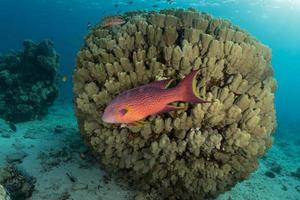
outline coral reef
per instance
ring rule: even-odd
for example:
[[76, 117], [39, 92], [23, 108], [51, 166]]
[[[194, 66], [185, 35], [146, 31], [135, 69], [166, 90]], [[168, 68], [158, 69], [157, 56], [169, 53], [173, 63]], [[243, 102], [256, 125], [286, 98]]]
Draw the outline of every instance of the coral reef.
[[9, 194], [8, 194], [5, 189], [1, 184], [0, 186], [0, 199], [3, 200], [10, 200]]
[[16, 200], [29, 198], [31, 196], [35, 186], [34, 187], [35, 182], [35, 178], [32, 177], [28, 175], [23, 171], [19, 169], [14, 165], [7, 165], [6, 167], [0, 170], [0, 184], [2, 184], [6, 189], [9, 193], [11, 198]]
[[[213, 18], [207, 14], [192, 10], [178, 10], [162, 10], [158, 12], [137, 12], [124, 14], [127, 24], [104, 29], [99, 25], [93, 28], [86, 37], [84, 44], [79, 52], [73, 78], [74, 82], [75, 105], [79, 128], [85, 140], [100, 157], [103, 165], [108, 171], [118, 174], [146, 194], [159, 199], [203, 199], [212, 198], [229, 189], [239, 181], [246, 179], [257, 167], [259, 159], [272, 144], [272, 134], [277, 125], [274, 107], [274, 92], [276, 88], [276, 82], [273, 77], [270, 49], [244, 31], [225, 20]], [[100, 120], [104, 110], [111, 100], [122, 91], [157, 80], [173, 77], [178, 82], [193, 69], [200, 69], [197, 87], [203, 98], [213, 102], [197, 105], [186, 104], [186, 110], [177, 111], [174, 115], [166, 114], [148, 117], [146, 125], [142, 127], [124, 127], [104, 123]]]
[[59, 64], [59, 57], [53, 47], [53, 43], [49, 40], [45, 40], [37, 44], [28, 40], [23, 43], [24, 50], [17, 52], [13, 52], [9, 54], [0, 56], [0, 117], [10, 121], [17, 122], [26, 121], [43, 117], [47, 112], [49, 107], [56, 98], [58, 94], [57, 81], [57, 72]]

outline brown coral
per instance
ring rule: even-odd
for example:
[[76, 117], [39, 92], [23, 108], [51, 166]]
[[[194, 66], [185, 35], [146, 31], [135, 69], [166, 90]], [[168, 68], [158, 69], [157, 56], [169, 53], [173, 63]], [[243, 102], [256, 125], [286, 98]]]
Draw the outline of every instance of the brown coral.
[[[121, 173], [129, 181], [144, 191], [158, 194], [162, 199], [202, 199], [216, 196], [220, 193], [227, 190], [239, 181], [245, 179], [257, 166], [259, 157], [263, 155], [272, 142], [271, 135], [276, 125], [274, 105], [274, 92], [277, 82], [272, 78], [271, 51], [244, 31], [227, 21], [213, 18], [209, 15], [192, 10], [163, 10], [158, 13], [154, 12], [127, 13], [124, 17], [128, 20], [125, 25], [111, 29], [103, 29], [99, 26], [95, 27], [87, 36], [84, 44], [78, 54], [76, 68], [74, 72], [74, 87], [77, 117], [80, 130], [86, 141], [101, 157], [102, 164], [109, 170]], [[178, 112], [174, 115], [166, 114], [147, 118], [148, 124], [142, 128], [132, 127], [123, 127], [106, 124], [101, 121], [101, 116], [106, 105], [120, 92], [152, 81], [171, 77], [179, 80], [192, 70], [200, 68], [201, 72], [198, 79], [198, 88], [201, 95], [212, 102], [208, 104], [188, 105], [186, 110]]]

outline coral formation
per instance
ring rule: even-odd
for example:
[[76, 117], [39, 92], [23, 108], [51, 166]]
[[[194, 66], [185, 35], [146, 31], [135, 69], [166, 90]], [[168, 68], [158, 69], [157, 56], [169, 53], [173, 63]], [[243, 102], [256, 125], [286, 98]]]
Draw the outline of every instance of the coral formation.
[[59, 57], [53, 47], [53, 43], [49, 40], [45, 40], [37, 44], [28, 40], [23, 42], [24, 49], [23, 51], [15, 52], [5, 55], [0, 56], [0, 117], [10, 121], [17, 122], [26, 121], [43, 117], [47, 112], [49, 107], [56, 98], [58, 94], [57, 81], [57, 72], [59, 64]]
[[[239, 181], [246, 179], [257, 167], [259, 159], [272, 144], [272, 134], [276, 126], [276, 119], [274, 107], [274, 92], [276, 88], [276, 82], [273, 77], [270, 49], [262, 44], [243, 30], [227, 21], [213, 18], [207, 14], [192, 10], [162, 10], [158, 12], [138, 12], [125, 14], [126, 24], [109, 29], [104, 29], [99, 25], [93, 28], [85, 38], [85, 42], [78, 54], [76, 68], [73, 76], [77, 120], [80, 130], [85, 140], [100, 157], [103, 165], [109, 172], [116, 172], [139, 189], [163, 199], [205, 199], [213, 197], [229, 189]], [[197, 85], [200, 95], [211, 103], [192, 105], [187, 103], [185, 110], [177, 111], [174, 115], [166, 114], [148, 117], [146, 125], [142, 127], [108, 125], [100, 120], [105, 108], [113, 98], [121, 92], [131, 88], [157, 80], [173, 77], [178, 82], [193, 69], [200, 69]]]
[[0, 170], [0, 184], [2, 184], [6, 189], [10, 195], [11, 199], [25, 199], [30, 197], [31, 196], [35, 186], [34, 186], [36, 179], [28, 175], [23, 171], [19, 169], [14, 165], [7, 165], [6, 167]]

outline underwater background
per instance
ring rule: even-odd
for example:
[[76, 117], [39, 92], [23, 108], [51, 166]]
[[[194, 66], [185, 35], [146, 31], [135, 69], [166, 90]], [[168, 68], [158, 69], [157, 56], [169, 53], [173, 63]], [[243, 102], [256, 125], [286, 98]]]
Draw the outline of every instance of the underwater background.
[[[239, 26], [247, 31], [263, 43], [269, 46], [272, 50], [273, 56], [272, 60], [276, 78], [279, 84], [276, 94], [277, 117], [279, 122], [283, 121], [286, 123], [279, 123], [279, 126], [295, 126], [300, 117], [300, 111], [297, 107], [299, 88], [298, 90], [300, 70], [298, 68], [300, 61], [299, 57], [300, 53], [299, 46], [300, 46], [299, 31], [300, 1], [296, 0], [273, 0], [267, 1], [261, 0], [249, 1], [251, 0], [199, 1], [162, 1], [133, 1], [133, 4], [129, 4], [128, 1], [82, 1], [78, 0], [68, 1], [26, 0], [28, 1], [6, 0], [1, 0], [0, 14], [1, 24], [0, 40], [1, 40], [0, 52], [6, 52], [10, 49], [19, 49], [24, 39], [30, 39], [37, 41], [47, 38], [51, 38], [55, 43], [55, 47], [61, 56], [61, 65], [60, 69], [62, 73], [71, 75], [74, 65], [76, 53], [82, 44], [84, 35], [87, 33], [87, 27], [88, 23], [95, 24], [100, 21], [103, 16], [110, 15], [120, 14], [124, 12], [143, 9], [150, 10], [156, 10], [166, 8], [187, 8], [191, 7], [210, 14], [216, 17], [228, 19], [234, 24]], [[64, 95], [71, 95], [71, 83], [63, 85], [63, 90], [68, 91], [60, 93]]]
[[[41, 121], [17, 124], [17, 128], [20, 133], [25, 132], [30, 127], [37, 127], [37, 132], [47, 132], [61, 123], [68, 135], [64, 140], [72, 141], [79, 136], [76, 127], [76, 120], [73, 115], [72, 102], [72, 82], [71, 78], [75, 63], [76, 54], [83, 43], [84, 36], [88, 33], [88, 24], [94, 25], [100, 21], [103, 16], [121, 14], [128, 11], [143, 10], [158, 10], [166, 8], [191, 8], [211, 14], [215, 17], [227, 19], [247, 31], [261, 42], [272, 49], [272, 63], [278, 86], [275, 96], [275, 102], [277, 118], [277, 129], [274, 135], [274, 145], [263, 160], [259, 170], [250, 178], [250, 182], [239, 185], [232, 191], [225, 195], [224, 199], [274, 199], [300, 199], [300, 162], [299, 158], [300, 152], [300, 110], [299, 106], [300, 90], [300, 21], [300, 0], [294, 0], [194, 0], [143, 0], [121, 1], [89, 0], [28, 0], [24, 1], [14, 0], [0, 0], [0, 53], [5, 53], [13, 49], [20, 49], [24, 39], [30, 39], [34, 41], [40, 41], [46, 38], [53, 40], [56, 51], [60, 54], [60, 73], [67, 76], [68, 80], [60, 83], [59, 94], [54, 106], [50, 110], [45, 123]], [[3, 150], [18, 142], [27, 146], [24, 151], [32, 144], [42, 149], [45, 142], [53, 139], [46, 134], [46, 140], [38, 139], [32, 143], [26, 140], [20, 141], [23, 137], [16, 135], [12, 142], [0, 137], [0, 157], [3, 161], [7, 153], [12, 152]], [[119, 190], [113, 183], [109, 191], [104, 193], [103, 199], [116, 199], [114, 190], [125, 199], [124, 191]], [[95, 173], [85, 176], [93, 179], [95, 175], [103, 176], [102, 172], [97, 172], [97, 166], [86, 172], [85, 175], [92, 171]], [[277, 174], [267, 167], [273, 167], [275, 160], [282, 170]], [[83, 186], [77, 186], [77, 200], [81, 198], [80, 191], [88, 189]], [[29, 161], [24, 160], [25, 166], [35, 165], [33, 156]], [[32, 199], [48, 198], [46, 196], [33, 195]], [[82, 145], [78, 137], [74, 142], [75, 146]], [[54, 146], [59, 137], [51, 144]], [[30, 158], [30, 149], [27, 156], [23, 156]], [[69, 169], [73, 166], [63, 166]], [[87, 199], [94, 199], [92, 195]], [[267, 174], [269, 170], [273, 175]], [[7, 125], [3, 121], [3, 127]], [[72, 134], [78, 136], [72, 138]], [[54, 176], [60, 173], [56, 172]], [[42, 133], [40, 137], [44, 137]]]

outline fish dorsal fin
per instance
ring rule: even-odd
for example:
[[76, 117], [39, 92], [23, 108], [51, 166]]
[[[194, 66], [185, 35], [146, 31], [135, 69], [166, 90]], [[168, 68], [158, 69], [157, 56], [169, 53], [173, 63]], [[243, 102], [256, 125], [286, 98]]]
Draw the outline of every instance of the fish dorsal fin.
[[147, 124], [149, 123], [143, 120], [139, 120], [141, 121], [137, 121], [129, 124], [127, 125], [140, 128], [142, 128]]
[[144, 86], [147, 87], [155, 87], [159, 88], [164, 89], [168, 88], [170, 84], [175, 80], [173, 79], [168, 79], [164, 80], [161, 80], [152, 82]]

